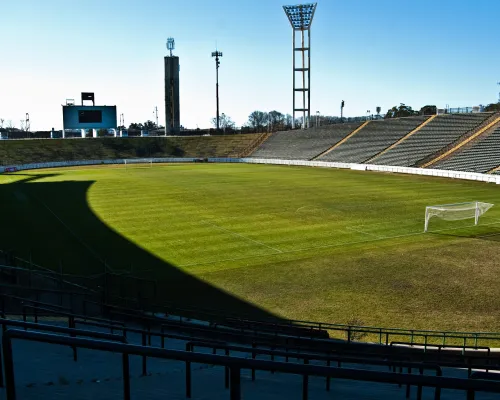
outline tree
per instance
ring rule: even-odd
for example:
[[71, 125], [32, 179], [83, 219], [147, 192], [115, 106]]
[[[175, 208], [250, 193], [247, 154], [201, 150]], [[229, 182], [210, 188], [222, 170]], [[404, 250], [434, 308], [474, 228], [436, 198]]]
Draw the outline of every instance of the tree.
[[500, 102], [496, 103], [492, 103], [487, 105], [484, 109], [485, 112], [496, 112], [500, 111]]
[[401, 102], [399, 107], [395, 106], [387, 111], [385, 118], [387, 119], [390, 118], [395, 118], [406, 117], [414, 115], [418, 115], [418, 112], [413, 110], [411, 106], [407, 106], [403, 103], [402, 104]]
[[149, 120], [142, 124], [144, 130], [148, 131], [152, 131], [152, 130], [156, 129], [156, 125], [153, 121]]
[[[219, 126], [224, 132], [227, 130], [232, 130], [235, 128], [235, 124], [230, 117], [222, 113], [219, 117]], [[211, 121], [212, 124], [216, 129], [217, 125], [217, 119], [215, 116]]]
[[143, 128], [143, 124], [141, 123], [132, 123], [130, 124], [128, 129], [131, 130], [142, 130]]
[[281, 113], [275, 110], [272, 111], [268, 113], [268, 122], [272, 131], [276, 130], [280, 130], [284, 128], [285, 122], [285, 116]]
[[0, 118], [0, 128], [3, 128], [3, 125], [5, 120], [2, 118]]
[[377, 115], [380, 115], [381, 109], [381, 108], [382, 107], [378, 106], [377, 105], [376, 110]]
[[9, 130], [13, 130], [15, 127], [15, 126], [12, 122], [12, 120], [9, 120], [8, 119], [6, 128]]
[[263, 130], [266, 125], [267, 125], [268, 121], [268, 115], [266, 112], [258, 111], [253, 111], [249, 116], [248, 123], [252, 128], [258, 132]]

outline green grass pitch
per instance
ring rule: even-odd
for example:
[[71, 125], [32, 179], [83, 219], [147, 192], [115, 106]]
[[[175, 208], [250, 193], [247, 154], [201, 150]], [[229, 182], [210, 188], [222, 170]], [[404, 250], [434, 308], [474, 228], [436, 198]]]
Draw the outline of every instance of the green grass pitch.
[[[158, 279], [162, 295], [189, 298], [194, 305], [217, 307], [211, 296], [196, 288], [186, 287], [179, 275], [195, 277], [206, 285], [275, 315], [289, 318], [344, 323], [355, 318], [367, 325], [408, 328], [480, 331], [500, 331], [500, 188], [493, 184], [428, 177], [316, 168], [235, 164], [181, 164], [177, 165], [155, 165], [151, 168], [123, 167], [76, 168], [30, 171], [0, 176], [2, 203], [1, 248], [12, 250], [26, 258], [30, 255], [37, 264], [57, 269], [61, 259], [65, 271], [81, 274], [100, 273], [104, 261], [115, 270], [132, 270], [135, 274]], [[431, 220], [429, 233], [423, 234], [425, 206], [477, 200], [496, 204], [481, 218], [479, 226], [473, 227], [473, 220], [454, 222]]]

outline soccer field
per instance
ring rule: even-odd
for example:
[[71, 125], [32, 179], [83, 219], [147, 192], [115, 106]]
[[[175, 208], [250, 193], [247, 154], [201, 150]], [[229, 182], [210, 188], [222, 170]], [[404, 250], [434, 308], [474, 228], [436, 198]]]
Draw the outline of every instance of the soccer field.
[[[104, 262], [114, 270], [124, 270], [158, 280], [161, 294], [166, 301], [186, 300], [207, 308], [228, 308], [233, 298], [277, 316], [340, 323], [355, 319], [367, 325], [408, 328], [481, 331], [500, 331], [500, 188], [493, 184], [428, 177], [315, 168], [236, 164], [179, 164], [148, 167], [111, 167], [38, 170], [0, 176], [2, 203], [1, 247], [44, 266], [87, 275], [101, 272]], [[425, 207], [429, 205], [476, 201], [496, 204], [480, 220], [479, 226], [473, 226], [473, 220], [450, 222], [431, 219], [430, 232], [423, 234]], [[227, 296], [218, 300], [185, 277], [191, 277]]]

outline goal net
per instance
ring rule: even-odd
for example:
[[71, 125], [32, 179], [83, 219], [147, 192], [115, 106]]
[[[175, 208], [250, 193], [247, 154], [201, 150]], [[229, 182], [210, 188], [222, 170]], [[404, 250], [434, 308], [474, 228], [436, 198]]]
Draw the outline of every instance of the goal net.
[[428, 231], [429, 220], [434, 216], [447, 221], [454, 221], [468, 219], [474, 219], [476, 226], [478, 223], [479, 217], [489, 210], [494, 205], [490, 203], [479, 202], [470, 202], [451, 204], [435, 205], [426, 207], [425, 214], [425, 219], [424, 232]]
[[145, 168], [152, 167], [153, 163], [153, 159], [124, 159], [123, 162], [124, 160], [125, 169], [132, 168]]

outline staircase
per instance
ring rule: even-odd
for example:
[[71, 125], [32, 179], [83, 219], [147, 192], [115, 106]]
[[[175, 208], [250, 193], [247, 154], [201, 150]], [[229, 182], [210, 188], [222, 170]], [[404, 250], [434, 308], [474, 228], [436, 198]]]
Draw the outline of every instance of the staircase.
[[373, 157], [365, 161], [366, 164], [369, 164], [380, 156], [384, 154], [404, 141], [416, 133], [429, 123], [434, 119], [435, 119], [437, 115], [433, 115], [416, 128], [410, 132], [402, 138]]
[[454, 142], [450, 144], [440, 151], [427, 157], [418, 163], [416, 167], [425, 168], [430, 167], [440, 161], [443, 161], [452, 156], [461, 149], [465, 149], [467, 145], [472, 145], [478, 141], [482, 140], [494, 131], [496, 125], [500, 123], [500, 113], [495, 113], [484, 121], [481, 125], [463, 135]]
[[322, 157], [329, 153], [338, 147], [365, 127], [370, 123], [370, 121], [366, 121], [356, 129], [349, 134], [344, 138], [328, 149], [315, 157], [310, 160], [317, 160]]

